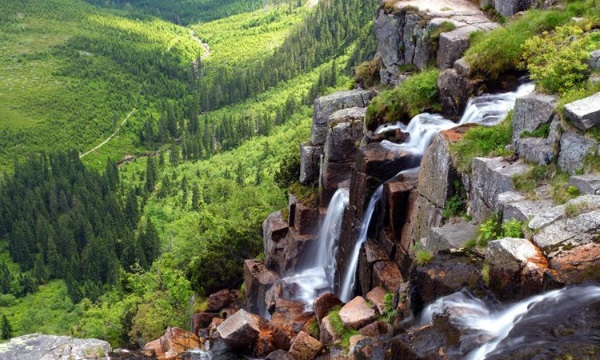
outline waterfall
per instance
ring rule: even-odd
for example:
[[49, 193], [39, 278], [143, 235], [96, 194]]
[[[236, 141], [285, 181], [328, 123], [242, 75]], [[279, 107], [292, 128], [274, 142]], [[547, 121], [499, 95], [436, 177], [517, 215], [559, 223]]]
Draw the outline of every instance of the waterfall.
[[[553, 335], [542, 331], [531, 331], [539, 328], [541, 324], [551, 328], [558, 327], [561, 321], [571, 318], [574, 312], [591, 306], [596, 307], [600, 304], [600, 285], [593, 284], [565, 288], [534, 296], [501, 309], [494, 308], [465, 290], [453, 294], [439, 299], [425, 308], [421, 314], [420, 325], [432, 324], [436, 315], [448, 315], [451, 323], [458, 327], [465, 336], [461, 336], [461, 349], [475, 349], [463, 355], [469, 360], [482, 360], [492, 354], [498, 354], [533, 344], [540, 345], [557, 343], [560, 339]], [[579, 340], [587, 342], [600, 343], [600, 335], [596, 332], [578, 335]], [[526, 332], [525, 336], [518, 331], [511, 333], [519, 327]], [[565, 337], [564, 341], [572, 341], [572, 338]], [[482, 345], [481, 339], [486, 339]]]
[[376, 204], [381, 198], [383, 191], [383, 183], [376, 190], [371, 198], [367, 209], [364, 214], [360, 232], [358, 239], [350, 256], [349, 261], [350, 261], [341, 280], [341, 285], [339, 295], [340, 299], [344, 302], [348, 302], [351, 298], [354, 288], [354, 283], [355, 275], [358, 264], [359, 254], [361, 246], [366, 240], [371, 218], [375, 209]]
[[[422, 156], [435, 135], [440, 131], [449, 129], [457, 125], [453, 122], [440, 116], [442, 115], [436, 114], [422, 113], [412, 118], [405, 130], [409, 135], [409, 140], [401, 144], [397, 144], [387, 140], [383, 140], [380, 144], [389, 149], [400, 149], [418, 156]], [[391, 126], [386, 129], [377, 128], [376, 132], [387, 131]]]
[[514, 106], [516, 98], [528, 95], [533, 92], [535, 85], [531, 82], [520, 86], [516, 91], [512, 92], [497, 94], [486, 94], [476, 97], [470, 99], [468, 103], [465, 111], [459, 123], [460, 125], [464, 124], [475, 123], [490, 126], [498, 124]]
[[321, 229], [312, 249], [308, 249], [305, 260], [298, 267], [301, 272], [281, 280], [287, 283], [294, 283], [299, 287], [295, 297], [310, 306], [320, 291], [333, 288], [334, 275], [336, 270], [336, 257], [344, 210], [349, 201], [349, 193], [347, 189], [339, 188], [335, 193], [331, 200]]

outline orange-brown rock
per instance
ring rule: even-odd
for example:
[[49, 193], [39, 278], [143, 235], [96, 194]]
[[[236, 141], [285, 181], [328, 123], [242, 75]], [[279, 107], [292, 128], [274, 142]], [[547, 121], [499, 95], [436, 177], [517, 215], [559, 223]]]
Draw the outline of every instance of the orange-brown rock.
[[334, 294], [330, 292], [326, 292], [315, 299], [313, 303], [313, 308], [316, 316], [319, 322], [335, 307], [343, 304], [343, 302]]
[[372, 309], [363, 297], [357, 296], [345, 305], [342, 308], [339, 313], [342, 323], [346, 328], [359, 329], [371, 323], [376, 320], [377, 315], [374, 309]]
[[194, 313], [194, 318], [193, 322], [194, 326], [194, 333], [197, 335], [200, 329], [208, 328], [214, 318], [219, 316], [219, 314], [217, 313], [204, 312]]
[[180, 354], [181, 354], [188, 350], [200, 348], [200, 340], [196, 335], [192, 333], [179, 328], [167, 328], [165, 334], [160, 338], [146, 344], [143, 349], [146, 352], [153, 352], [157, 359], [162, 360], [171, 360], [178, 359]]
[[551, 267], [558, 272], [562, 282], [565, 284], [576, 284], [588, 281], [598, 281], [600, 274], [600, 244], [596, 243], [589, 243], [591, 244], [582, 245], [569, 250], [564, 250], [555, 256], [550, 261]]
[[383, 314], [385, 305], [384, 304], [384, 298], [386, 294], [386, 293], [385, 289], [380, 286], [377, 286], [367, 293], [366, 298], [377, 310], [379, 314]]
[[232, 297], [230, 291], [226, 289], [224, 289], [210, 295], [207, 300], [207, 311], [212, 312], [217, 312], [227, 307], [232, 300]]
[[289, 352], [295, 360], [311, 360], [315, 359], [322, 349], [324, 345], [319, 341], [310, 336], [304, 332], [300, 332], [293, 341], [291, 346]]
[[314, 313], [305, 311], [305, 307], [303, 302], [280, 299], [276, 300], [275, 310], [272, 315], [270, 321], [274, 326], [283, 331], [291, 338], [293, 338], [303, 329], [307, 322], [315, 318]]
[[374, 264], [373, 269], [373, 273], [372, 286], [380, 286], [384, 288], [389, 291], [393, 292], [398, 290], [400, 286], [404, 281], [399, 269], [397, 265], [392, 261], [381, 261]]

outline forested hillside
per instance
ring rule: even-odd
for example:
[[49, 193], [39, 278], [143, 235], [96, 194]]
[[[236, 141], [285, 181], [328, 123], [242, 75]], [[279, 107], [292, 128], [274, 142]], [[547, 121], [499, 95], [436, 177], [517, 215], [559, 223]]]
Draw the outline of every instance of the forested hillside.
[[[187, 326], [190, 296], [196, 294], [199, 308], [205, 295], [221, 287], [240, 288], [243, 259], [261, 253], [261, 224], [266, 215], [286, 206], [286, 172], [296, 169], [298, 144], [308, 138], [311, 105], [315, 96], [348, 86], [347, 68], [375, 52], [369, 27], [377, 1], [325, 1], [312, 7], [302, 1], [177, 1], [84, 2], [80, 0], [22, 1], [0, 0], [3, 11], [0, 15], [0, 85], [0, 96], [0, 165], [4, 174], [0, 183], [1, 311], [12, 325], [12, 335], [40, 331], [106, 339], [116, 346], [135, 346], [159, 336], [166, 326]], [[43, 298], [52, 298], [56, 306], [41, 305]], [[82, 157], [85, 152], [100, 145], [98, 149]], [[193, 24], [190, 29], [174, 24]]]

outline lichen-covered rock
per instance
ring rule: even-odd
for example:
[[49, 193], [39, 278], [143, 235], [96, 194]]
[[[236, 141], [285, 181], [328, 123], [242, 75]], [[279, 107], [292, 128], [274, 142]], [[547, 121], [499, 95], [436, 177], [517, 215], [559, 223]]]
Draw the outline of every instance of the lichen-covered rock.
[[528, 161], [529, 162], [541, 165], [547, 165], [553, 162], [557, 154], [557, 150], [555, 146], [548, 144], [547, 139], [539, 138], [524, 138], [515, 140], [515, 150], [519, 157]]
[[354, 329], [359, 329], [375, 321], [377, 317], [377, 314], [374, 309], [369, 306], [363, 297], [359, 296], [353, 299], [341, 308], [339, 315], [344, 326], [344, 327]]
[[574, 247], [584, 245], [592, 242], [597, 241], [597, 234], [600, 227], [600, 210], [596, 210], [589, 212], [585, 212], [579, 215], [558, 220], [543, 228], [539, 232], [534, 235], [533, 240], [544, 252], [550, 258], [556, 256], [562, 251], [568, 250]]
[[511, 220], [515, 220], [526, 223], [535, 216], [553, 207], [553, 202], [549, 200], [524, 200], [509, 203], [503, 206], [502, 217], [503, 222]]
[[559, 275], [559, 280], [564, 284], [577, 284], [589, 281], [597, 281], [600, 273], [600, 244], [596, 243], [590, 243], [575, 247], [569, 250], [563, 250], [550, 259], [551, 268], [557, 271]]
[[199, 337], [194, 334], [179, 328], [170, 328], [170, 326], [162, 337], [145, 345], [143, 349], [145, 351], [152, 351], [157, 358], [161, 360], [175, 360], [185, 352], [191, 349], [198, 349], [200, 345]]
[[430, 229], [427, 237], [426, 250], [436, 253], [442, 250], [455, 249], [461, 248], [469, 240], [475, 237], [477, 230], [476, 226], [468, 222], [460, 221], [460, 222], [449, 224], [443, 226]]
[[600, 124], [600, 92], [583, 99], [575, 101], [564, 106], [566, 117], [580, 130], [585, 131]]
[[218, 326], [217, 330], [224, 342], [228, 344], [232, 348], [241, 350], [246, 349], [252, 346], [260, 333], [260, 328], [259, 326], [260, 320], [259, 316], [249, 313], [242, 309], [233, 315], [229, 317]]
[[320, 171], [320, 159], [322, 152], [322, 146], [314, 146], [306, 143], [300, 144], [300, 177], [299, 179], [302, 184], [308, 185], [318, 180], [319, 175]]
[[309, 335], [304, 332], [300, 332], [293, 341], [291, 346], [289, 352], [295, 360], [314, 360], [323, 348], [323, 344]]
[[8, 342], [0, 344], [0, 359], [5, 360], [21, 360], [42, 359], [46, 360], [71, 359], [77, 360], [90, 359], [109, 359], [109, 353], [113, 350], [108, 342], [96, 339], [79, 339], [67, 336], [61, 336], [38, 334], [30, 334], [13, 338]]
[[374, 94], [371, 90], [361, 90], [360, 89], [347, 91], [337, 92], [327, 96], [317, 98], [314, 105], [313, 120], [311, 131], [311, 145], [323, 145], [325, 142], [330, 118], [333, 113], [339, 110], [356, 107], [361, 108], [366, 108]]
[[357, 146], [362, 138], [363, 132], [363, 123], [366, 112], [366, 108], [351, 108], [337, 111], [331, 115], [329, 122], [330, 126], [324, 148], [324, 161], [337, 163], [354, 161], [357, 153]]
[[535, 92], [516, 99], [515, 103], [513, 121], [513, 130], [512, 139], [515, 141], [520, 138], [521, 134], [526, 131], [532, 132], [538, 129], [541, 125], [550, 123], [553, 118], [554, 109], [557, 104], [557, 97], [555, 96], [536, 93]]
[[561, 170], [565, 171], [573, 175], [577, 171], [583, 168], [583, 163], [585, 158], [588, 154], [593, 153], [597, 150], [598, 144], [593, 140], [585, 137], [577, 133], [569, 131], [563, 134], [560, 141], [560, 150], [558, 160], [558, 164]]
[[473, 219], [477, 221], [483, 221], [492, 215], [493, 211], [497, 206], [498, 195], [502, 193], [514, 190], [512, 177], [516, 175], [523, 174], [529, 171], [530, 167], [522, 162], [509, 163], [498, 156], [497, 158], [473, 158], [472, 163], [471, 204], [471, 208]]

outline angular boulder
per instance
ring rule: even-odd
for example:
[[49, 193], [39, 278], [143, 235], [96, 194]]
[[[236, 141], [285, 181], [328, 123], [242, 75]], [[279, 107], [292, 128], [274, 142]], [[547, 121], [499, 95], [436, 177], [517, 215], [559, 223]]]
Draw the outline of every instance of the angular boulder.
[[217, 330], [224, 342], [232, 348], [241, 350], [246, 349], [252, 346], [260, 333], [260, 320], [259, 316], [249, 313], [242, 309], [233, 315], [229, 317], [218, 326]]
[[326, 292], [315, 299], [313, 303], [313, 309], [318, 320], [320, 322], [334, 307], [342, 305], [344, 303], [335, 294], [330, 292]]
[[331, 322], [329, 316], [326, 316], [321, 319], [319, 330], [319, 339], [321, 343], [327, 346], [340, 343], [341, 339], [335, 331]]
[[8, 341], [0, 344], [0, 359], [15, 360], [48, 359], [48, 360], [73, 358], [74, 359], [110, 359], [109, 353], [113, 350], [108, 342], [96, 339], [79, 339], [66, 336], [62, 336], [38, 334], [30, 334], [12, 338]]
[[291, 346], [289, 352], [295, 360], [314, 360], [323, 348], [323, 344], [309, 335], [304, 332], [300, 332], [293, 341]]
[[447, 69], [453, 66], [454, 62], [462, 57], [469, 45], [470, 36], [473, 32], [482, 30], [474, 26], [468, 25], [466, 26], [462, 26], [448, 32], [441, 33], [439, 37], [439, 43], [436, 62], [437, 62], [437, 67], [441, 69]]
[[379, 314], [383, 314], [385, 311], [385, 305], [384, 301], [386, 293], [386, 291], [383, 287], [379, 286], [377, 286], [367, 293], [366, 298], [369, 302], [373, 304], [377, 310]]
[[553, 207], [553, 202], [550, 200], [523, 200], [521, 201], [512, 202], [503, 206], [502, 218], [504, 222], [511, 220], [516, 220], [525, 223], [537, 215], [544, 212]]
[[519, 157], [528, 161], [529, 162], [541, 165], [547, 165], [553, 162], [557, 154], [557, 148], [554, 146], [548, 143], [547, 139], [539, 138], [524, 138], [515, 140], [515, 150]]
[[207, 300], [207, 306], [206, 310], [210, 312], [218, 311], [227, 307], [232, 300], [231, 291], [224, 289], [210, 295]]
[[571, 249], [562, 251], [550, 259], [551, 268], [556, 270], [559, 274], [560, 282], [564, 284], [578, 284], [590, 281], [597, 281], [600, 273], [600, 244], [596, 243], [589, 243], [584, 245], [578, 246]]
[[590, 53], [590, 58], [588, 63], [590, 67], [591, 70], [596, 70], [600, 69], [600, 50], [595, 50]]
[[375, 321], [377, 317], [376, 311], [369, 306], [363, 297], [359, 296], [353, 299], [341, 308], [339, 314], [344, 327], [354, 329], [359, 329]]
[[568, 182], [568, 186], [574, 186], [578, 189], [581, 194], [596, 195], [600, 195], [600, 176], [595, 174], [587, 174], [583, 175], [571, 176]]
[[458, 117], [463, 113], [470, 97], [473, 91], [473, 86], [467, 75], [463, 75], [455, 69], [447, 69], [440, 74], [437, 82], [439, 91], [438, 94], [438, 99], [441, 105], [444, 114], [450, 117]]
[[445, 225], [441, 227], [437, 227], [430, 229], [427, 238], [425, 249], [435, 254], [440, 251], [444, 250], [461, 248], [469, 240], [475, 238], [477, 227], [470, 223], [463, 221]]
[[541, 125], [548, 124], [554, 119], [554, 110], [557, 105], [557, 97], [555, 96], [536, 93], [535, 92], [516, 99], [515, 103], [513, 119], [513, 132], [512, 136], [513, 142], [517, 141], [525, 131], [533, 132], [538, 129]]
[[[378, 261], [373, 266], [373, 273], [371, 285], [373, 287], [382, 287], [389, 291], [395, 292], [399, 289], [404, 280], [396, 263], [392, 261]], [[365, 290], [363, 288], [363, 293]]]
[[357, 153], [357, 146], [363, 135], [363, 123], [366, 113], [366, 108], [356, 108], [352, 108], [339, 110], [332, 114], [329, 120], [330, 126], [324, 148], [324, 161], [333, 162], [349, 162], [354, 161]]
[[192, 349], [198, 349], [200, 346], [200, 339], [194, 334], [179, 328], [170, 328], [170, 326], [162, 337], [149, 343], [144, 346], [143, 350], [153, 352], [158, 359], [176, 359], [185, 352]]
[[571, 174], [575, 174], [579, 170], [583, 168], [584, 159], [588, 154], [592, 154], [596, 152], [598, 147], [598, 143], [575, 132], [569, 131], [563, 134], [560, 141], [560, 150], [558, 158], [558, 164], [561, 170], [565, 171]]
[[265, 248], [272, 243], [276, 243], [283, 239], [287, 234], [288, 230], [288, 226], [287, 222], [283, 219], [280, 211], [278, 211], [269, 215], [263, 223], [263, 240]]
[[581, 131], [586, 131], [600, 124], [600, 92], [591, 96], [565, 105], [565, 114], [570, 121]]
[[249, 310], [254, 313], [262, 314], [266, 314], [265, 293], [279, 280], [279, 276], [274, 272], [267, 269], [264, 263], [258, 260], [246, 260], [244, 263], [244, 274], [245, 294], [247, 302], [246, 307]]

